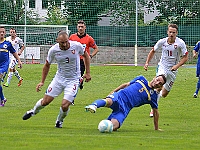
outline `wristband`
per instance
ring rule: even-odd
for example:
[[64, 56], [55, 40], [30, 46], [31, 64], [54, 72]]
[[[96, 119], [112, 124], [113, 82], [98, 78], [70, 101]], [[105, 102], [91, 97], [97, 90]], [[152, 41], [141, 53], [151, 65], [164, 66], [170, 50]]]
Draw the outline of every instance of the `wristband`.
[[90, 55], [90, 59], [91, 58], [94, 56]]

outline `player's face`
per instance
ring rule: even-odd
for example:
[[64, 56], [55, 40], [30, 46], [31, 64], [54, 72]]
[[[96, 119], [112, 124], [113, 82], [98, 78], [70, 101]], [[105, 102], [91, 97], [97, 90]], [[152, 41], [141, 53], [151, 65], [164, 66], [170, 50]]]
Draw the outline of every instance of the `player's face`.
[[59, 46], [61, 50], [68, 50], [70, 46], [69, 40], [67, 35], [62, 35], [57, 38], [57, 42], [59, 43]]
[[175, 41], [176, 35], [177, 37], [178, 32], [176, 28], [169, 27], [167, 32], [169, 40], [171, 41]]
[[6, 34], [5, 28], [0, 28], [0, 39], [3, 40]]
[[162, 76], [158, 76], [156, 77], [155, 77], [151, 83], [151, 85], [154, 89], [159, 88], [161, 88], [164, 84], [165, 81], [164, 80]]
[[80, 24], [77, 25], [77, 29], [81, 36], [82, 35], [85, 33], [86, 26], [85, 25], [80, 23]]
[[15, 30], [10, 29], [12, 30], [10, 30], [10, 34], [13, 38], [14, 36], [15, 38], [16, 34]]

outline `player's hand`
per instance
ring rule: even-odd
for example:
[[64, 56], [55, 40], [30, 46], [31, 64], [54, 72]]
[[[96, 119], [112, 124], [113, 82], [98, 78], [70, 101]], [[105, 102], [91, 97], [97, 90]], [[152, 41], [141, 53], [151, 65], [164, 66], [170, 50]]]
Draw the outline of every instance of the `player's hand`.
[[18, 68], [22, 69], [20, 68], [22, 68], [22, 63], [20, 62], [18, 62]]
[[41, 82], [36, 86], [36, 90], [37, 92], [41, 91], [41, 87], [45, 84]]
[[90, 74], [87, 74], [87, 73], [83, 76], [83, 80], [85, 80], [85, 82], [89, 82], [91, 79], [91, 78]]
[[146, 72], [148, 69], [148, 63], [145, 63], [144, 68]]

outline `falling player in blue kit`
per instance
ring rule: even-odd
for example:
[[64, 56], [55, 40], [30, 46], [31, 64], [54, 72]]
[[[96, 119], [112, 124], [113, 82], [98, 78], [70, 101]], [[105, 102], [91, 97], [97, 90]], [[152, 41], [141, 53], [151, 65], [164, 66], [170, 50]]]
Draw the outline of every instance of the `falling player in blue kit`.
[[91, 111], [89, 112], [94, 113], [96, 112], [96, 108], [103, 107], [107, 107], [112, 109], [113, 110], [109, 117], [108, 118], [113, 124], [113, 130], [115, 131], [119, 128], [120, 128], [124, 121], [128, 115], [132, 108], [141, 106], [142, 105], [146, 104], [150, 104], [153, 110], [154, 116], [154, 124], [155, 130], [160, 130], [158, 127], [158, 118], [159, 120], [158, 105], [157, 100], [159, 91], [161, 90], [166, 81], [166, 77], [162, 74], [153, 78], [153, 80], [149, 82], [147, 80], [144, 76], [139, 76], [135, 78], [131, 81], [127, 83], [122, 84], [114, 90], [111, 92], [112, 93], [105, 98], [107, 99], [99, 99], [95, 101], [91, 104], [85, 107], [86, 111]]
[[198, 54], [198, 58], [196, 72], [196, 76], [198, 79], [195, 93], [193, 95], [194, 98], [197, 98], [200, 87], [200, 41], [198, 42], [197, 43], [194, 48], [193, 53], [193, 57], [196, 58]]
[[12, 45], [11, 42], [10, 42], [5, 39], [6, 31], [4, 27], [2, 26], [0, 26], [0, 107], [3, 107], [5, 105], [6, 99], [4, 96], [3, 91], [1, 84], [2, 81], [3, 83], [3, 80], [8, 70], [9, 64], [9, 52], [13, 54], [13, 56], [17, 59], [19, 67], [20, 69], [22, 66], [22, 64], [18, 55]]

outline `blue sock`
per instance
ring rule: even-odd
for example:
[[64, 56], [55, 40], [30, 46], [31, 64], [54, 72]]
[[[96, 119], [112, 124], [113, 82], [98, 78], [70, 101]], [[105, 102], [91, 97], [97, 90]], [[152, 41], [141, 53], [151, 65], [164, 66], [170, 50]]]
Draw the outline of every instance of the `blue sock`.
[[200, 77], [197, 83], [197, 84], [196, 92], [195, 92], [198, 96], [198, 94], [200, 87]]
[[99, 100], [95, 100], [92, 104], [93, 106], [94, 104], [97, 108], [106, 106], [107, 103], [105, 99], [97, 99]]
[[0, 99], [3, 100], [4, 100], [3, 90], [1, 84], [0, 86]]

